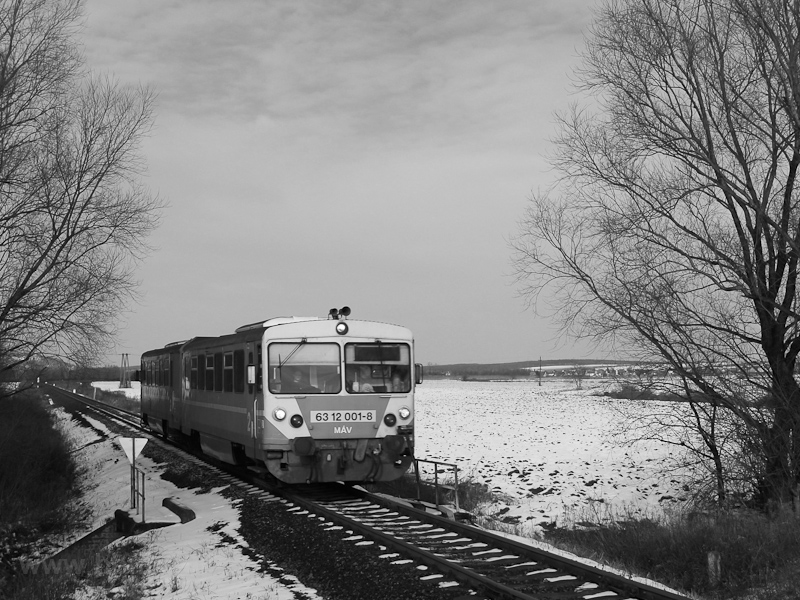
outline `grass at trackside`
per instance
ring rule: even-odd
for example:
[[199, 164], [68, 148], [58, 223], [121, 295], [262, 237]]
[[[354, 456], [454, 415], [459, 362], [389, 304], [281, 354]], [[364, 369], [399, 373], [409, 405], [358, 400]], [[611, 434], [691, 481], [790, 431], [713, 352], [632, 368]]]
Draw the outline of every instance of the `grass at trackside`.
[[[760, 513], [748, 511], [676, 513], [665, 519], [622, 517], [609, 520], [607, 515], [573, 515], [573, 522], [581, 522], [583, 526], [550, 529], [545, 532], [544, 541], [569, 552], [643, 577], [647, 577], [681, 591], [716, 600], [739, 598], [750, 600], [800, 600], [797, 584], [800, 579], [800, 516], [787, 512], [768, 517]], [[488, 487], [465, 478], [459, 485], [459, 503], [462, 510], [473, 512], [483, 504], [495, 501]], [[412, 472], [397, 480], [364, 486], [370, 490], [413, 499], [418, 497], [416, 480]], [[717, 552], [720, 558], [720, 580], [716, 585], [709, 579], [708, 552]], [[517, 529], [508, 523], [482, 518], [481, 525], [513, 533]], [[421, 487], [419, 494], [422, 500], [433, 503], [436, 494], [430, 482]], [[440, 497], [440, 503], [454, 504], [451, 491]], [[605, 525], [585, 526], [602, 519]]]
[[[0, 581], [5, 580], [5, 588], [11, 587], [17, 597], [20, 565], [18, 560], [39, 549], [40, 539], [49, 536], [69, 532], [70, 516], [64, 509], [72, 495], [78, 475], [78, 469], [70, 453], [69, 443], [55, 425], [54, 420], [37, 390], [29, 390], [10, 397], [0, 397], [0, 478]], [[9, 591], [0, 586], [0, 596]]]
[[[421, 479], [421, 484], [418, 488], [412, 466], [412, 471], [395, 480], [363, 485], [364, 488], [372, 492], [382, 493], [401, 498], [412, 499], [418, 499], [432, 504], [436, 503], [437, 495], [435, 486], [425, 478]], [[475, 482], [468, 478], [459, 481], [458, 492], [460, 511], [472, 512], [481, 504], [490, 502], [494, 499], [487, 485]], [[440, 487], [438, 500], [441, 505], [455, 505], [454, 491]], [[441, 480], [439, 482], [452, 486], [454, 480], [450, 479]]]
[[[700, 594], [705, 598], [724, 599], [741, 598], [751, 600], [787, 600], [800, 598], [797, 583], [800, 579], [800, 517], [789, 510], [769, 517], [752, 511], [729, 511], [674, 514], [658, 521], [650, 519], [616, 519], [602, 526], [553, 529], [545, 535], [546, 540], [565, 550], [648, 577], [675, 588]], [[709, 552], [719, 556], [719, 582], [714, 584], [709, 571]]]
[[116, 600], [135, 600], [145, 596], [144, 581], [148, 572], [153, 566], [141, 558], [142, 551], [147, 545], [139, 539], [128, 539], [98, 552], [90, 548], [63, 561], [46, 560], [38, 564], [30, 563], [25, 570], [21, 569], [7, 585], [7, 590], [0, 589], [0, 598], [3, 591], [11, 598], [18, 600], [40, 600], [44, 598], [72, 598], [79, 589], [84, 597], [99, 598], [112, 597]]
[[69, 498], [76, 476], [76, 467], [70, 456], [68, 443], [54, 425], [51, 415], [35, 390], [30, 390], [19, 395], [8, 398], [0, 398], [0, 499], [0, 527], [8, 527], [14, 524], [56, 522], [59, 509]]
[[101, 589], [104, 596], [108, 589], [119, 588], [115, 598], [122, 600], [142, 597], [141, 581], [148, 566], [136, 559], [142, 544], [123, 543], [97, 556], [92, 553], [65, 561], [40, 562], [42, 557], [51, 554], [57, 547], [44, 541], [50, 538], [59, 539], [70, 533], [84, 515], [71, 507], [70, 500], [74, 498], [82, 467], [76, 463], [69, 442], [58, 427], [40, 390], [32, 389], [11, 397], [0, 397], [0, 536], [0, 598], [32, 599], [69, 597], [76, 589], [91, 586]]

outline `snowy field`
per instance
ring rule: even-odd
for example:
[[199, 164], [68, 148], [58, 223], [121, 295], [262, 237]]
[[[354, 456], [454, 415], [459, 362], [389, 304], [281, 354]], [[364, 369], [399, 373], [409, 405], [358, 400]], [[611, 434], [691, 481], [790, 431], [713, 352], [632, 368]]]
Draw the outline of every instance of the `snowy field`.
[[92, 382], [91, 385], [99, 389], [109, 391], [121, 391], [127, 396], [132, 398], [139, 399], [141, 390], [139, 381], [130, 382], [130, 388], [119, 388], [119, 382], [113, 381], [109, 382], [107, 381], [104, 382]]
[[541, 388], [535, 381], [465, 382], [450, 380], [431, 380], [418, 387], [416, 417], [416, 457], [458, 463], [460, 475], [485, 484], [503, 497], [504, 502], [494, 506], [492, 511], [504, 511], [505, 518], [533, 525], [562, 519], [565, 515], [602, 514], [608, 511], [653, 515], [685, 495], [680, 481], [673, 477], [663, 481], [657, 476], [659, 468], [673, 451], [673, 447], [653, 442], [624, 447], [612, 436], [622, 417], [618, 409], [623, 401], [595, 395], [591, 380], [584, 380], [585, 389], [577, 390], [571, 380], [544, 380]]
[[[416, 457], [458, 464], [460, 477], [489, 485], [503, 500], [486, 511], [490, 513], [502, 512], [506, 520], [532, 526], [562, 519], [566, 516], [581, 518], [588, 514], [603, 514], [608, 511], [653, 515], [686, 495], [678, 478], [659, 478], [658, 470], [674, 449], [654, 442], [625, 447], [612, 436], [622, 417], [617, 409], [623, 403], [630, 407], [629, 402], [596, 395], [602, 384], [592, 380], [583, 380], [584, 390], [576, 390], [574, 381], [545, 379], [540, 387], [536, 381], [468, 382], [453, 380], [428, 380], [417, 388], [416, 427]], [[94, 382], [95, 387], [110, 390], [119, 390], [118, 382]], [[132, 382], [133, 387], [123, 391], [134, 398], [139, 396], [139, 382]]]

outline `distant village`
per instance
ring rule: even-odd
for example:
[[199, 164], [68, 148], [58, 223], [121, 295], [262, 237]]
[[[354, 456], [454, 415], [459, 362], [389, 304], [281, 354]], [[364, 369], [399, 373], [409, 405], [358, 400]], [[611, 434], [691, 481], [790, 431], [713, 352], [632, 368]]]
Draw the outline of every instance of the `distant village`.
[[[567, 379], [632, 377], [644, 379], [656, 379], [666, 377], [672, 374], [672, 369], [663, 364], [619, 361], [600, 362], [587, 360], [575, 360], [573, 361], [541, 361], [528, 361], [523, 363], [427, 365], [423, 368], [425, 377], [433, 379], [439, 378], [468, 380], [493, 380], [555, 378]], [[714, 370], [735, 374], [739, 369], [732, 366], [718, 367]]]

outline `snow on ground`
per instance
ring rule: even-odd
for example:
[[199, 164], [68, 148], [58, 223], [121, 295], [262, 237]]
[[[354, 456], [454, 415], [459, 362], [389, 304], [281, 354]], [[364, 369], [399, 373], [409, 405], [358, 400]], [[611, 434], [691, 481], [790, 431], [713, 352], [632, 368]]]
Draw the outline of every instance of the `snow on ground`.
[[[418, 387], [415, 437], [417, 457], [458, 463], [461, 475], [483, 483], [502, 495], [503, 501], [486, 512], [502, 512], [504, 517], [517, 519], [519, 533], [535, 533], [538, 524], [562, 519], [566, 510], [600, 506], [649, 513], [659, 508], [664, 497], [681, 495], [678, 480], [663, 482], [656, 479], [657, 466], [671, 452], [669, 447], [653, 443], [632, 448], [618, 447], [610, 436], [620, 417], [615, 408], [617, 401], [575, 388], [574, 381], [546, 381], [539, 387], [536, 381], [500, 382], [465, 382], [449, 380], [431, 380]], [[160, 467], [143, 458], [136, 462], [147, 472], [147, 520], [176, 521], [176, 517], [161, 507], [162, 498], [173, 497], [195, 510], [197, 520], [148, 532], [150, 557], [159, 567], [147, 585], [153, 596], [169, 598], [319, 598], [313, 589], [256, 571], [257, 565], [241, 553], [246, 544], [237, 533], [239, 523], [236, 505], [217, 493], [199, 494], [179, 489], [160, 478]], [[130, 466], [117, 441], [103, 438], [103, 426], [97, 423], [97, 432], [75, 428], [88, 438], [75, 441], [91, 470], [86, 502], [96, 506], [97, 527], [119, 508], [129, 508]], [[96, 382], [92, 385], [104, 389], [120, 389], [117, 382]], [[236, 545], [219, 544], [223, 535], [236, 539]], [[137, 396], [138, 386], [129, 393]]]
[[124, 388], [120, 388], [119, 382], [112, 381], [110, 382], [91, 382], [92, 386], [105, 391], [121, 391], [128, 397], [137, 399], [141, 397], [140, 382], [137, 381], [130, 382], [130, 387]]
[[[164, 522], [170, 525], [141, 534], [147, 542], [145, 562], [154, 565], [145, 586], [151, 596], [176, 600], [203, 598], [225, 599], [244, 598], [279, 600], [319, 600], [316, 591], [301, 584], [294, 578], [285, 575], [277, 579], [266, 573], [258, 573], [260, 566], [241, 552], [248, 544], [238, 535], [239, 523], [238, 510], [235, 503], [220, 494], [222, 487], [203, 494], [180, 488], [160, 477], [163, 467], [140, 454], [135, 464], [145, 472], [145, 518], [148, 523]], [[93, 418], [83, 415], [91, 428], [69, 425], [70, 416], [59, 408], [56, 413], [72, 438], [75, 455], [87, 471], [82, 481], [83, 493], [80, 504], [90, 509], [94, 517], [83, 531], [76, 532], [74, 539], [63, 540], [66, 545], [106, 523], [117, 509], [127, 510], [139, 521], [142, 515], [130, 507], [130, 464], [115, 435]], [[182, 524], [176, 515], [161, 505], [167, 496], [190, 508], [197, 514], [195, 520]], [[83, 589], [75, 600], [85, 600], [107, 597], [107, 590]], [[148, 443], [161, 443], [150, 437]]]
[[621, 417], [617, 409], [621, 401], [595, 395], [593, 390], [577, 390], [571, 380], [545, 381], [541, 387], [535, 381], [465, 382], [450, 380], [431, 380], [418, 387], [416, 412], [415, 453], [419, 457], [459, 464], [460, 476], [484, 483], [507, 499], [505, 515], [531, 524], [559, 520], [568, 512], [604, 513], [608, 510], [653, 514], [670, 501], [683, 496], [682, 483], [674, 477], [663, 481], [657, 475], [658, 468], [673, 451], [672, 447], [654, 442], [638, 444], [634, 447], [622, 447], [611, 437]]

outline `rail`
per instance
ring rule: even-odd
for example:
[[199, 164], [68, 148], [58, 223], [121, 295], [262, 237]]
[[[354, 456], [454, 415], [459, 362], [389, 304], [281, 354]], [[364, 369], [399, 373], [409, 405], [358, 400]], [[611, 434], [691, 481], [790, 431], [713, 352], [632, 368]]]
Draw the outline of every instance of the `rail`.
[[[301, 509], [319, 516], [326, 525], [335, 524], [353, 534], [374, 541], [478, 592], [478, 597], [511, 600], [606, 598], [610, 600], [690, 600], [687, 596], [640, 581], [612, 570], [517, 541], [480, 528], [399, 503], [390, 498], [352, 489], [340, 489], [339, 494], [329, 488], [320, 490], [281, 488], [269, 491], [290, 501], [286, 506], [293, 514], [304, 515]], [[355, 495], [362, 497], [360, 502], [352, 500]]]

